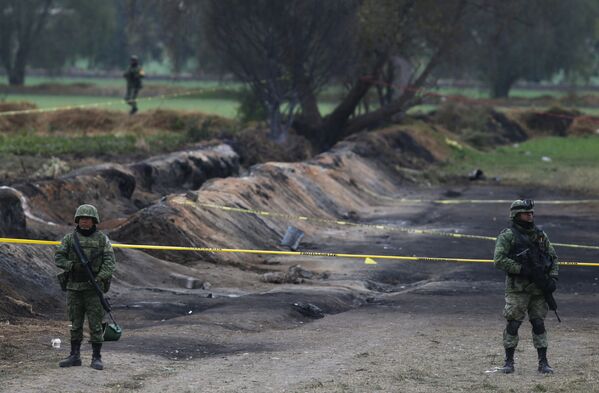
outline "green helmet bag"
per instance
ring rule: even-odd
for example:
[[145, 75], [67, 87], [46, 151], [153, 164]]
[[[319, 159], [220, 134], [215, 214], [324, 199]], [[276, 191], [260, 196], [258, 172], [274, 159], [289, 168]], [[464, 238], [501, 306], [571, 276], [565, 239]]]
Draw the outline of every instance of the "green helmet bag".
[[103, 335], [104, 341], [118, 341], [120, 338], [122, 334], [122, 330], [121, 326], [115, 323], [108, 323], [104, 322], [103, 324], [102, 322], [103, 331]]

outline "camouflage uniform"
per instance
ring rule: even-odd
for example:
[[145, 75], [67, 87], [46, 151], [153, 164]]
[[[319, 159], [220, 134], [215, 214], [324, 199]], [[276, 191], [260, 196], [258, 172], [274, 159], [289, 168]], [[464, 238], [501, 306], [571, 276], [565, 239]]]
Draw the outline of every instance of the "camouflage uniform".
[[513, 372], [513, 354], [519, 340], [517, 332], [527, 313], [533, 328], [532, 332], [533, 344], [544, 358], [548, 344], [547, 335], [544, 325], [544, 320], [547, 314], [548, 306], [543, 291], [534, 283], [529, 275], [523, 275], [524, 268], [517, 255], [529, 246], [538, 247], [539, 251], [548, 255], [552, 263], [545, 273], [552, 279], [557, 280], [558, 272], [558, 265], [557, 256], [554, 249], [545, 233], [532, 224], [530, 228], [525, 228], [516, 219], [519, 212], [533, 212], [532, 206], [527, 208], [517, 203], [525, 201], [515, 201], [512, 205], [511, 213], [512, 227], [504, 229], [497, 238], [494, 255], [494, 263], [496, 267], [506, 273], [505, 304], [503, 314], [507, 321], [507, 325], [503, 333], [503, 344], [506, 351], [506, 358], [511, 358], [511, 372]]
[[[55, 253], [55, 265], [68, 274], [67, 288], [67, 301], [68, 317], [72, 324], [71, 329], [71, 346], [75, 348], [78, 356], [79, 349], [83, 336], [83, 327], [85, 316], [87, 316], [90, 333], [90, 340], [99, 357], [99, 349], [103, 340], [103, 332], [102, 323], [104, 311], [99, 298], [92, 285], [75, 251], [73, 233], [65, 235]], [[102, 232], [95, 230], [87, 235], [76, 229], [82, 250], [88, 259], [91, 268], [101, 289], [107, 293], [116, 264], [114, 252], [110, 242]], [[82, 217], [92, 217], [95, 223], [100, 222], [95, 207], [88, 205], [82, 205], [77, 210], [75, 217], [76, 222]], [[80, 365], [80, 359], [78, 363], [70, 365]]]
[[144, 78], [144, 73], [143, 68], [139, 65], [137, 56], [131, 56], [130, 65], [123, 75], [127, 82], [127, 86], [126, 93], [124, 99], [131, 107], [130, 113], [133, 114], [138, 111], [136, 100], [139, 90], [141, 90], [143, 86], [142, 83], [142, 78]]

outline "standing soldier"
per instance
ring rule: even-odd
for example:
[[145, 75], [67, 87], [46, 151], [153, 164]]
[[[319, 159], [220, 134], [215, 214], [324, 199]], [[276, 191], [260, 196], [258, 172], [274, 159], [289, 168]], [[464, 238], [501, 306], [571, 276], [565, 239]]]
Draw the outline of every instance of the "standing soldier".
[[497, 238], [494, 256], [494, 263], [497, 268], [506, 272], [505, 306], [504, 316], [508, 322], [503, 334], [503, 342], [506, 356], [504, 367], [500, 370], [505, 373], [514, 373], [514, 354], [518, 341], [518, 330], [527, 312], [532, 328], [533, 344], [538, 353], [538, 371], [545, 374], [553, 373], [553, 369], [549, 366], [546, 354], [548, 343], [544, 322], [548, 309], [548, 301], [554, 304], [552, 293], [556, 288], [558, 269], [557, 255], [546, 234], [535, 226], [534, 219], [534, 202], [530, 200], [516, 200], [511, 205], [510, 210], [511, 228], [504, 229]]
[[126, 80], [127, 84], [126, 94], [124, 98], [127, 104], [131, 106], [130, 114], [135, 114], [138, 110], [136, 100], [138, 94], [140, 89], [142, 89], [142, 79], [145, 76], [143, 68], [139, 65], [139, 61], [137, 55], [132, 55], [130, 58], [130, 64], [128, 68], [123, 75]]
[[97, 210], [93, 205], [85, 204], [78, 207], [74, 218], [77, 226], [73, 232], [65, 235], [55, 254], [55, 264], [64, 271], [67, 294], [67, 302], [68, 316], [71, 323], [71, 350], [70, 355], [59, 363], [59, 367], [81, 366], [80, 348], [83, 337], [83, 330], [84, 320], [87, 315], [93, 352], [92, 356], [91, 367], [97, 370], [102, 370], [101, 351], [103, 339], [103, 332], [102, 323], [104, 312], [101, 302], [75, 249], [75, 235], [79, 240], [82, 251], [86, 256], [95, 279], [104, 293], [108, 292], [110, 281], [116, 265], [114, 252], [110, 242], [104, 234], [96, 229], [96, 224], [100, 223]]

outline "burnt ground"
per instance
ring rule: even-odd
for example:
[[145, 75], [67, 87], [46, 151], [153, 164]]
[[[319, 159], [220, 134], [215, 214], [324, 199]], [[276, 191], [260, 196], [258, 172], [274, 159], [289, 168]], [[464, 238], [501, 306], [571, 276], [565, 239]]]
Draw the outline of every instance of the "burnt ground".
[[[503, 275], [489, 264], [378, 261], [378, 265], [366, 265], [359, 259], [288, 257], [265, 257], [264, 272], [273, 266], [285, 267], [299, 264], [310, 271], [330, 273], [327, 279], [308, 279], [302, 284], [267, 284], [259, 281], [259, 271], [245, 271], [217, 265], [206, 267], [208, 277], [223, 278], [215, 288], [189, 290], [143, 285], [118, 287], [112, 298], [116, 316], [126, 329], [122, 340], [104, 345], [105, 370], [101, 373], [88, 367], [91, 349], [87, 343], [83, 348], [84, 368], [58, 369], [57, 362], [68, 353], [68, 348], [52, 349], [48, 343], [56, 336], [67, 342], [68, 323], [58, 314], [48, 320], [23, 320], [0, 324], [0, 392], [71, 392], [88, 391], [117, 392], [339, 392], [597, 392], [598, 386], [599, 339], [595, 331], [599, 318], [597, 303], [599, 268], [562, 266], [557, 300], [563, 322], [559, 325], [552, 314], [545, 320], [550, 336], [549, 358], [557, 373], [551, 377], [536, 374], [536, 358], [527, 324], [521, 327], [521, 343], [516, 354], [517, 373], [507, 376], [492, 372], [502, 361], [501, 333], [504, 323], [501, 314], [503, 303]], [[325, 227], [304, 240], [303, 250], [441, 257], [492, 258], [493, 242], [383, 231], [368, 227]], [[406, 204], [383, 198], [358, 217], [358, 221], [494, 236], [506, 225], [507, 204]], [[593, 244], [599, 204], [571, 205], [537, 205], [537, 220], [554, 242]], [[513, 199], [523, 196], [539, 199], [577, 199], [572, 195], [558, 195], [548, 190], [469, 185], [454, 187], [462, 199]], [[557, 247], [561, 260], [599, 262], [594, 251]], [[401, 198], [445, 199], [446, 189], [410, 189]], [[313, 303], [325, 311], [325, 318], [315, 319], [302, 314], [291, 305], [297, 301]]]

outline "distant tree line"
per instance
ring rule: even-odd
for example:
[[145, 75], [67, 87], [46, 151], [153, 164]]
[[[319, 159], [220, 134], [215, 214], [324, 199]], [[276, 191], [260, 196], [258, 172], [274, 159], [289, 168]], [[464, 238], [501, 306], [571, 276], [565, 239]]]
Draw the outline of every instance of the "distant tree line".
[[[274, 138], [284, 140], [291, 127], [323, 148], [354, 132], [376, 127], [402, 115], [408, 108], [422, 101], [421, 87], [432, 85], [439, 77], [478, 79], [487, 85], [493, 97], [507, 97], [512, 86], [519, 80], [541, 81], [560, 73], [572, 78], [588, 77], [596, 72], [599, 36], [599, 1], [588, 0], [251, 0], [0, 0], [0, 60], [11, 85], [24, 84], [27, 66], [55, 70], [84, 59], [93, 70], [122, 67], [129, 54], [135, 53], [145, 60], [167, 60], [174, 74], [188, 69], [191, 63], [196, 73], [215, 72], [230, 73], [245, 84], [269, 125]], [[318, 95], [335, 88], [340, 99], [330, 114], [322, 115], [318, 105]]]

